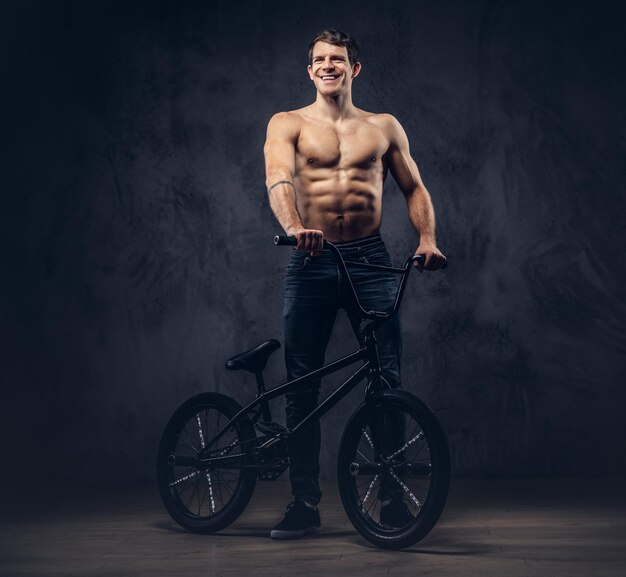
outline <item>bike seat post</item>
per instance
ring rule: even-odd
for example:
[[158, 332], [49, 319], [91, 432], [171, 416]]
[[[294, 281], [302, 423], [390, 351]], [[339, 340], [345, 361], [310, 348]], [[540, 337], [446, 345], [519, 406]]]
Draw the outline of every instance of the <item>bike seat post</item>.
[[[257, 398], [261, 396], [266, 392], [264, 382], [262, 371], [255, 371], [256, 383], [257, 381], [258, 391]], [[263, 420], [267, 422], [271, 422], [271, 415], [268, 403], [267, 401], [261, 401], [262, 409]]]

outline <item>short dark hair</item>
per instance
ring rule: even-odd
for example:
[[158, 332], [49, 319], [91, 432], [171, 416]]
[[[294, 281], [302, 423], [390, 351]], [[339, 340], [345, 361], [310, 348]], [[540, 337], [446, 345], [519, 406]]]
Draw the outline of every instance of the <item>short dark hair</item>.
[[347, 34], [334, 29], [327, 29], [316, 35], [316, 36], [309, 45], [309, 65], [312, 65], [312, 58], [314, 45], [318, 42], [321, 41], [337, 46], [347, 47], [348, 56], [351, 66], [353, 66], [358, 62], [359, 48], [356, 40]]

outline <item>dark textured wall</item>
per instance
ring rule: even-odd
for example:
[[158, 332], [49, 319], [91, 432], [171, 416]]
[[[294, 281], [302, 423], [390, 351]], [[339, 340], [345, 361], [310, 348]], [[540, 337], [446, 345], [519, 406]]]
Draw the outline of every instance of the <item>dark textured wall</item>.
[[[354, 104], [367, 110], [393, 113], [403, 123], [437, 211], [439, 244], [451, 262], [446, 272], [412, 277], [404, 309], [404, 385], [436, 408], [449, 435], [457, 476], [614, 474], [625, 472], [626, 426], [623, 420], [626, 319], [624, 246], [625, 84], [620, 60], [625, 51], [622, 20], [615, 3], [364, 1], [349, 3], [238, 2], [117, 4], [112, 2], [8, 3], [3, 9], [3, 255], [3, 455], [10, 479], [91, 481], [151, 479], [158, 436], [168, 416], [183, 399], [202, 390], [228, 391], [242, 401], [254, 395], [252, 378], [223, 371], [224, 359], [268, 337], [281, 338], [281, 286], [288, 250], [275, 248], [270, 240], [278, 230], [265, 195], [262, 150], [266, 123], [273, 112], [307, 105], [315, 96], [305, 70], [308, 40], [329, 25], [350, 31], [362, 44], [363, 71], [354, 85]], [[385, 187], [384, 234], [396, 262], [407, 257], [417, 245], [401, 196], [391, 178]], [[354, 391], [324, 422], [323, 475], [332, 477], [338, 436], [360, 393]], [[345, 318], [340, 318], [331, 345], [338, 355], [354, 344]], [[268, 377], [280, 382], [284, 372], [280, 352], [269, 362]]]

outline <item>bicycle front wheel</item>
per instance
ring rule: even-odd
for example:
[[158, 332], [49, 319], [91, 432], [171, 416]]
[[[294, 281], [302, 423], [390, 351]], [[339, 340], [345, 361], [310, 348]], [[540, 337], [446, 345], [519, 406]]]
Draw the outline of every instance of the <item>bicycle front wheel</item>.
[[201, 533], [213, 533], [226, 527], [236, 520], [244, 510], [251, 498], [256, 484], [256, 469], [243, 466], [248, 462], [256, 440], [255, 430], [247, 417], [241, 416], [210, 449], [210, 456], [221, 457], [241, 455], [237, 462], [228, 466], [206, 466], [196, 457], [241, 408], [238, 403], [229, 397], [216, 393], [204, 393], [191, 398], [178, 408], [169, 421], [162, 436], [157, 457], [157, 479], [162, 500], [169, 513], [178, 524], [189, 531]]
[[360, 406], [351, 417], [343, 434], [338, 453], [338, 482], [341, 499], [348, 518], [363, 537], [380, 548], [399, 549], [411, 546], [426, 536], [437, 522], [444, 508], [448, 493], [450, 477], [450, 465], [449, 450], [443, 429], [429, 407], [409, 391], [393, 389], [378, 392]]

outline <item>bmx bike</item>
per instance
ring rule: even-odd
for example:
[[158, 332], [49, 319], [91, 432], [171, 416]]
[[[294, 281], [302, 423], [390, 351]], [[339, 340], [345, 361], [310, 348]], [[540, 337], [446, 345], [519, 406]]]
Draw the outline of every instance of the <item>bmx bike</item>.
[[[214, 533], [227, 527], [241, 515], [252, 497], [257, 480], [276, 480], [288, 467], [291, 442], [308, 429], [313, 421], [322, 417], [359, 383], [366, 380], [364, 399], [348, 420], [340, 442], [337, 460], [337, 481], [342, 504], [349, 519], [359, 533], [374, 545], [388, 549], [399, 549], [411, 546], [426, 536], [435, 525], [444, 509], [450, 482], [450, 458], [445, 432], [431, 409], [415, 395], [403, 389], [391, 389], [381, 373], [374, 330], [398, 313], [413, 261], [425, 258], [421, 255], [410, 256], [401, 268], [346, 261], [332, 243], [324, 241], [324, 247], [333, 253], [362, 320], [360, 328], [362, 346], [354, 352], [296, 379], [266, 390], [263, 373], [269, 357], [281, 344], [275, 340], [269, 340], [228, 360], [225, 367], [230, 370], [245, 370], [255, 374], [258, 390], [257, 398], [243, 407], [231, 397], [215, 392], [201, 393], [187, 400], [172, 415], [163, 432], [157, 455], [157, 481], [162, 501], [172, 518], [182, 527], [195, 533]], [[290, 429], [272, 421], [269, 402], [291, 390], [331, 374], [358, 361], [363, 363], [352, 375], [294, 427]], [[401, 275], [393, 307], [387, 311], [363, 310], [346, 265], [389, 271]], [[401, 500], [408, 514], [399, 526], [389, 525], [381, 515], [383, 503], [391, 495]], [[275, 236], [274, 244], [296, 246], [295, 237]]]

